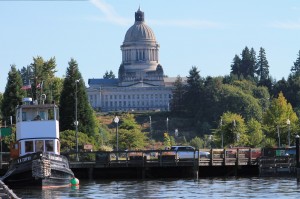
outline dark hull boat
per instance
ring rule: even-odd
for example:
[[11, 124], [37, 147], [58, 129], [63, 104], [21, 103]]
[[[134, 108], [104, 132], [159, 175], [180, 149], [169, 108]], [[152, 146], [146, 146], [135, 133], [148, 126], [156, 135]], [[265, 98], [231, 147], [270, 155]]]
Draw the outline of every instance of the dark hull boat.
[[73, 172], [69, 168], [69, 164], [67, 159], [63, 156], [42, 152], [44, 153], [37, 153], [26, 155], [17, 159], [13, 160], [7, 172], [3, 177], [3, 181], [10, 187], [32, 187], [49, 188], [53, 188], [64, 187], [69, 186], [70, 180], [73, 176]]
[[60, 155], [59, 124], [58, 107], [54, 104], [42, 104], [32, 103], [30, 98], [25, 98], [25, 104], [17, 107], [16, 118], [16, 143], [11, 144], [10, 151], [12, 160], [7, 173], [1, 178], [5, 183], [11, 187], [21, 187], [50, 188], [63, 187], [70, 186], [70, 181], [74, 175], [69, 167], [69, 163], [66, 157]]

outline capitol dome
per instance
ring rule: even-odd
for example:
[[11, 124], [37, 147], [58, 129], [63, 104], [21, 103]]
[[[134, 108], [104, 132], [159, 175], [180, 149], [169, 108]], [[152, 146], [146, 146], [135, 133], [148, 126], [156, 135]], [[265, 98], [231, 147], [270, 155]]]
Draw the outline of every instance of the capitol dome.
[[150, 27], [145, 24], [144, 19], [144, 13], [139, 8], [137, 12], [135, 12], [135, 23], [127, 30], [122, 46], [121, 44], [122, 57], [122, 61], [119, 70], [118, 77], [120, 81], [118, 86], [128, 86], [140, 82], [147, 83], [158, 86], [164, 84], [163, 80], [164, 74], [163, 70], [159, 62], [159, 45], [156, 40], [154, 33]]
[[147, 25], [145, 24], [144, 19], [144, 11], [143, 13], [140, 9], [140, 7], [137, 12], [135, 14], [135, 21], [134, 25], [131, 26], [126, 33], [124, 40], [124, 44], [128, 42], [146, 42], [148, 41], [155, 42], [156, 40], [154, 33], [151, 28]]

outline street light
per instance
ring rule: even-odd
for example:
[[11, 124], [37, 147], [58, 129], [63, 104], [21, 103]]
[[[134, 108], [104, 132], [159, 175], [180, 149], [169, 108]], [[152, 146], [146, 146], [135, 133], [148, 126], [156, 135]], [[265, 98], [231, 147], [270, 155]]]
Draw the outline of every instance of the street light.
[[236, 126], [236, 120], [234, 118], [233, 123], [233, 133], [237, 134], [235, 135], [236, 139], [236, 142], [238, 142], [238, 135], [239, 134], [235, 133], [236, 128], [235, 130]]
[[169, 120], [167, 116], [166, 122], [167, 126], [167, 134], [168, 132], [168, 124]]
[[79, 124], [78, 120], [77, 105], [78, 102], [76, 101], [78, 100], [77, 97], [77, 84], [79, 83], [80, 79], [76, 80], [75, 81], [75, 88], [76, 86], [75, 95], [75, 123], [74, 121], [76, 132], [76, 160], [79, 161], [78, 152], [78, 122]]
[[290, 148], [290, 124], [291, 122], [288, 118], [286, 122], [288, 126], [288, 145]]
[[223, 140], [224, 142], [224, 137], [222, 129], [222, 124], [223, 126], [222, 121], [222, 117], [220, 121], [221, 137], [221, 146], [223, 150], [224, 146], [223, 144], [224, 144]]
[[150, 134], [152, 140], [152, 125], [151, 116], [149, 116], [149, 120], [150, 130]]
[[117, 152], [116, 159], [118, 162], [118, 155], [119, 147], [118, 132], [118, 125], [119, 119], [117, 115], [114, 119], [114, 121], [116, 124], [116, 148]]
[[280, 147], [280, 137], [279, 126], [277, 124], [277, 128], [278, 140], [278, 147]]

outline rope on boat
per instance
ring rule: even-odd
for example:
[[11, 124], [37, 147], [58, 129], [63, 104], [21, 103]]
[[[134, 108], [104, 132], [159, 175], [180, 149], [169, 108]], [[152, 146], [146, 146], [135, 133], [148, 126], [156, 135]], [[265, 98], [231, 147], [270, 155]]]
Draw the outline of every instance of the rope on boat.
[[44, 159], [37, 159], [32, 161], [32, 176], [36, 178], [42, 178], [49, 177], [51, 174], [51, 169], [50, 160]]

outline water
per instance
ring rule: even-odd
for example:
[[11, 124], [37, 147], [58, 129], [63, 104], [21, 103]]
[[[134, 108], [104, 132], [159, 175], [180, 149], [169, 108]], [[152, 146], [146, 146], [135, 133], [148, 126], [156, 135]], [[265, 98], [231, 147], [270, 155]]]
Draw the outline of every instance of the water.
[[147, 198], [151, 199], [162, 198], [192, 198], [211, 199], [220, 198], [224, 199], [231, 198], [255, 198], [272, 199], [299, 198], [300, 190], [300, 184], [297, 184], [296, 178], [259, 178], [256, 177], [252, 178], [208, 178], [196, 180], [190, 179], [155, 180], [133, 181], [135, 180], [128, 181], [86, 180], [81, 180], [79, 189], [65, 188], [47, 190], [15, 189], [14, 191], [20, 198], [28, 198], [60, 199], [79, 198], [84, 198], [88, 199], [99, 198], [111, 199], [116, 198]]

